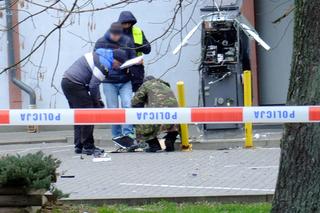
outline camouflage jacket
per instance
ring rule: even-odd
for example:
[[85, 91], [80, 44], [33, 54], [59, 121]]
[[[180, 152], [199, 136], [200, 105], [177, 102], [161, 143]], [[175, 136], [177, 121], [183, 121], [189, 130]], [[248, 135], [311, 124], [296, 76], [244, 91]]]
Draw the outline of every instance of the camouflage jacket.
[[176, 98], [168, 83], [165, 82], [159, 79], [155, 79], [144, 82], [135, 94], [132, 100], [132, 107], [142, 107], [153, 108], [160, 107], [158, 108], [165, 107], [177, 107], [178, 103]]

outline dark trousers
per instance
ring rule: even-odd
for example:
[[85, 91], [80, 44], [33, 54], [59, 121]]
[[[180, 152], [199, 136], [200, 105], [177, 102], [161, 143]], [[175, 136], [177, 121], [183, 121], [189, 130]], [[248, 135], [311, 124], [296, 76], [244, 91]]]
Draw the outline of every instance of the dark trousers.
[[[88, 89], [83, 85], [77, 84], [65, 78], [63, 78], [61, 84], [62, 89], [68, 101], [70, 109], [71, 108], [94, 108], [93, 101], [91, 97], [88, 92]], [[75, 147], [89, 149], [94, 147], [94, 141], [93, 134], [94, 126], [92, 125], [83, 125], [77, 126], [78, 125], [74, 126], [74, 141]]]
[[140, 87], [143, 83], [145, 73], [143, 65], [136, 65], [131, 67], [130, 68], [131, 79], [132, 87], [133, 92], [136, 92]]

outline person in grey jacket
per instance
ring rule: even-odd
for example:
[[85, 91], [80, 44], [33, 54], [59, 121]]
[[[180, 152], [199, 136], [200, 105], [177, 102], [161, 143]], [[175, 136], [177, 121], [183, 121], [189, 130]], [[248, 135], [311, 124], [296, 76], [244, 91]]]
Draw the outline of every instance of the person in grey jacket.
[[[105, 106], [101, 100], [99, 87], [100, 83], [107, 78], [111, 70], [119, 68], [121, 64], [125, 62], [127, 58], [125, 51], [118, 49], [114, 50], [101, 48], [94, 51], [95, 52], [90, 52], [81, 57], [77, 60], [65, 71], [61, 84], [62, 89], [68, 101], [70, 108], [102, 108]], [[95, 126], [91, 125], [86, 125], [84, 126], [75, 126], [74, 133], [75, 153], [79, 154], [81, 153], [90, 155], [95, 153], [100, 154], [105, 151], [94, 146], [93, 130]]]

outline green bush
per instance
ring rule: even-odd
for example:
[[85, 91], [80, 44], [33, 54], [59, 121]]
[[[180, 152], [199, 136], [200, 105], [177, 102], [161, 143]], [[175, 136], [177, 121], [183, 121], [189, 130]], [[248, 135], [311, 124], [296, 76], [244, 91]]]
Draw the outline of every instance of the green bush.
[[41, 152], [38, 152], [34, 154], [29, 154], [22, 156], [19, 155], [15, 156], [5, 156], [0, 158], [0, 187], [22, 187], [28, 189], [42, 189], [49, 190], [52, 182], [56, 182], [56, 170], [59, 166], [61, 162], [50, 155], [48, 157]]

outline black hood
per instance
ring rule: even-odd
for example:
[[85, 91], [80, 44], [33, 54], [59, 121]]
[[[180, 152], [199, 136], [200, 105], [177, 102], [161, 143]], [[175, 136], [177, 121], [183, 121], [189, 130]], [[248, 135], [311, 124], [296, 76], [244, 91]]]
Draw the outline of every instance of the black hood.
[[166, 85], [170, 88], [171, 87], [169, 83], [163, 80], [159, 79], [156, 79]]
[[154, 76], [150, 75], [149, 75], [145, 77], [143, 81], [144, 82], [156, 79]]
[[122, 11], [120, 14], [118, 21], [118, 22], [123, 23], [132, 23], [133, 25], [137, 23], [137, 21], [133, 14], [129, 11]]

